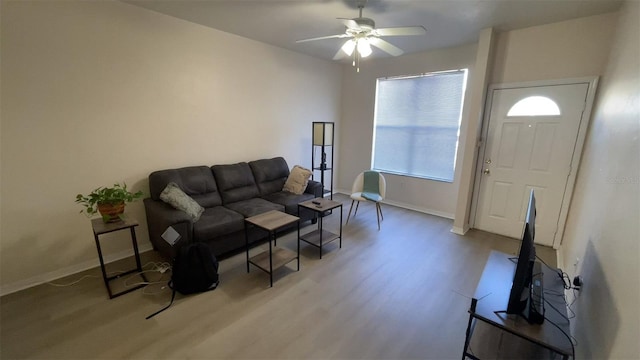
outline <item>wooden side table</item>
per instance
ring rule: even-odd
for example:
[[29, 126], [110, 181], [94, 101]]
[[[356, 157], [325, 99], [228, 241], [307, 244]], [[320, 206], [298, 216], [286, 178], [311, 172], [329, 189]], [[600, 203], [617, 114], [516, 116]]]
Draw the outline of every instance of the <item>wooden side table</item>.
[[[322, 260], [322, 246], [339, 238], [339, 246], [341, 249], [342, 237], [342, 222], [343, 218], [342, 203], [324, 198], [317, 198], [303, 202], [298, 205], [298, 212], [302, 207], [313, 211], [317, 213], [319, 218], [318, 225], [318, 229], [310, 232], [299, 237], [299, 239], [306, 242], [311, 245], [319, 248], [320, 258]], [[323, 229], [323, 217], [322, 215], [338, 207], [340, 208], [340, 224], [338, 234], [328, 231]]]
[[[268, 273], [270, 277], [270, 286], [273, 287], [273, 272], [279, 268], [296, 259], [298, 272], [300, 267], [299, 250], [299, 240], [297, 241], [297, 253], [283, 248], [275, 248], [276, 236], [276, 231], [285, 226], [296, 222], [298, 225], [297, 236], [298, 240], [300, 231], [299, 222], [299, 218], [276, 210], [273, 210], [254, 216], [245, 219], [245, 233], [246, 247], [247, 273], [249, 273], [251, 264]], [[249, 224], [269, 232], [269, 251], [261, 253], [251, 257], [249, 255], [249, 238], [247, 226]], [[272, 238], [274, 242], [273, 248], [271, 242]]]
[[[478, 359], [480, 354], [472, 352], [469, 349], [476, 325], [479, 321], [490, 326], [485, 328], [496, 328], [498, 332], [490, 332], [483, 340], [489, 344], [496, 344], [501, 347], [501, 341], [491, 341], [492, 334], [497, 335], [502, 331], [515, 335], [515, 339], [521, 338], [523, 341], [509, 341], [508, 346], [517, 354], [507, 354], [511, 358], [525, 357], [532, 354], [536, 347], [544, 349], [551, 353], [549, 358], [561, 358], [565, 360], [573, 356], [573, 346], [569, 337], [570, 331], [570, 324], [563, 296], [545, 296], [544, 302], [549, 306], [545, 314], [545, 321], [541, 324], [531, 324], [519, 315], [508, 315], [504, 313], [507, 308], [513, 277], [515, 265], [510, 259], [510, 255], [496, 251], [491, 251], [477, 287], [468, 312], [469, 317], [462, 358]], [[541, 266], [545, 293], [562, 295], [564, 291], [564, 282], [558, 275], [558, 270]], [[488, 357], [495, 357], [495, 354], [489, 354]]]
[[[130, 292], [145, 286], [144, 283], [117, 293], [113, 293], [109, 284], [113, 280], [117, 279], [121, 277], [135, 272], [139, 272], [144, 281], [148, 281], [142, 271], [142, 267], [134, 228], [139, 225], [137, 220], [129, 218], [116, 222], [110, 223], [105, 223], [102, 219], [98, 218], [91, 221], [102, 273], [104, 282], [108, 292], [109, 298], [111, 299]], [[114, 276], [108, 277], [107, 274], [99, 240], [99, 236], [105, 234], [126, 229], [130, 229], [131, 238], [135, 256], [136, 264], [136, 268]]]

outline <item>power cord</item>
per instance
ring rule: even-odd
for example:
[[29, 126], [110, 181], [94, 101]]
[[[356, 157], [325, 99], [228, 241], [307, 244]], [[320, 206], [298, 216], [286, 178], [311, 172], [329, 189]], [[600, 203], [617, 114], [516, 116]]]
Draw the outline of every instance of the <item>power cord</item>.
[[74, 285], [80, 282], [86, 278], [91, 278], [89, 277], [98, 278], [98, 276], [94, 275], [84, 275], [78, 279], [69, 283], [61, 284], [60, 283], [48, 282], [46, 284], [56, 287], [66, 287]]
[[[545, 303], [551, 307], [553, 309], [560, 315], [565, 319], [566, 319], [568, 322], [570, 318], [565, 315], [557, 308], [553, 305], [546, 299], [544, 299]], [[566, 306], [566, 301], [565, 304]]]
[[[551, 290], [545, 290], [545, 295], [550, 295], [560, 297], [563, 299], [566, 306], [570, 313], [570, 314], [567, 319], [572, 319], [576, 317], [576, 315], [571, 306], [573, 302], [570, 304], [568, 303], [566, 294], [563, 293], [561, 294]], [[575, 288], [573, 291], [574, 291], [575, 294]]]
[[[163, 274], [172, 269], [171, 263], [165, 262], [155, 262], [151, 261], [146, 263], [142, 266], [143, 269], [150, 265], [154, 267], [150, 270], [143, 270], [142, 272], [131, 275], [134, 276], [142, 273], [153, 272], [158, 272]], [[77, 284], [83, 280], [87, 278], [98, 278], [101, 276], [95, 275], [84, 275], [76, 280], [72, 281], [68, 283], [59, 283], [52, 281], [45, 283], [51, 286], [58, 287], [68, 287]], [[117, 270], [107, 273], [107, 276], [113, 276], [113, 275], [125, 273], [126, 271]], [[132, 285], [127, 285], [125, 279], [125, 286], [134, 286]]]
[[575, 346], [577, 346], [578, 345], [577, 340], [570, 335], [566, 333], [563, 329], [554, 322], [549, 319], [550, 318], [545, 317], [545, 320], [556, 327], [556, 328], [562, 332], [569, 341], [571, 345], [572, 357], [572, 359], [575, 359]]
[[542, 262], [546, 267], [553, 271], [557, 273], [563, 283], [563, 286], [565, 290], [575, 289], [576, 290], [580, 290], [580, 285], [573, 284], [575, 286], [572, 286], [572, 283], [570, 276], [567, 273], [560, 269], [556, 268], [554, 268], [549, 265], [541, 258], [537, 255], [536, 254], [536, 258]]
[[139, 285], [149, 285], [161, 283], [165, 283], [166, 281], [167, 280], [153, 281], [154, 282], [146, 281], [142, 281], [131, 284], [128, 283], [130, 279], [135, 278], [133, 277], [139, 276], [146, 273], [157, 272], [159, 271], [154, 269], [152, 270], [148, 270], [136, 273], [135, 273], [124, 279], [123, 284], [125, 288], [127, 287], [131, 287]]

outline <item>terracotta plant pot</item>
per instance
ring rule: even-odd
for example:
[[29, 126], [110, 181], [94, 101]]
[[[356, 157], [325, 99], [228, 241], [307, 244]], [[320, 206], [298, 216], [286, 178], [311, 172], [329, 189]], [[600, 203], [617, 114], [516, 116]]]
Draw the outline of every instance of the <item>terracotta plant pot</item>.
[[124, 201], [116, 204], [106, 203], [102, 203], [98, 204], [98, 210], [102, 217], [105, 222], [116, 222], [121, 220], [119, 216], [124, 213], [125, 205]]

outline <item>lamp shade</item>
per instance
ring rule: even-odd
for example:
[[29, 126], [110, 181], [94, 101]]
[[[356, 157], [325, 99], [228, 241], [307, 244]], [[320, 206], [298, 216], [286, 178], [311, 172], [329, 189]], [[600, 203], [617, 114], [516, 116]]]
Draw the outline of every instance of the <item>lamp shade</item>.
[[333, 140], [334, 122], [313, 122], [313, 145], [333, 145]]
[[344, 53], [348, 56], [351, 56], [356, 46], [356, 43], [353, 39], [349, 39], [341, 48]]
[[372, 50], [369, 41], [367, 38], [362, 38], [357, 41], [357, 49], [359, 53], [363, 58], [367, 57], [372, 54]]

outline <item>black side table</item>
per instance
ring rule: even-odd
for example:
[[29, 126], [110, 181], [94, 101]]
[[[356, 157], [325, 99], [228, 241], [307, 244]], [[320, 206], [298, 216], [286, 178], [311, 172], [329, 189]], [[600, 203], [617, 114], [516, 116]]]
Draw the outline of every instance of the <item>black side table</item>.
[[[140, 284], [136, 286], [117, 293], [113, 293], [109, 284], [110, 281], [135, 272], [139, 272], [144, 281], [148, 281], [142, 271], [142, 267], [134, 228], [139, 225], [138, 220], [127, 218], [118, 222], [106, 223], [100, 218], [91, 220], [95, 240], [100, 262], [103, 279], [109, 295], [109, 298], [112, 299], [116, 297], [146, 286], [145, 284]], [[108, 277], [106, 271], [105, 265], [99, 240], [99, 235], [127, 229], [130, 229], [130, 231], [135, 257], [137, 267], [136, 268], [114, 276]]]

